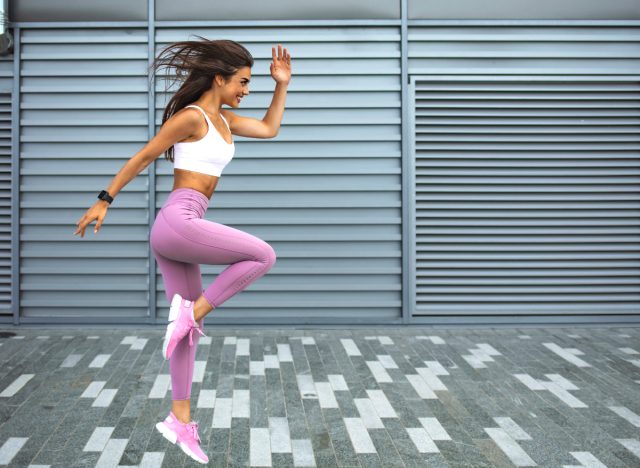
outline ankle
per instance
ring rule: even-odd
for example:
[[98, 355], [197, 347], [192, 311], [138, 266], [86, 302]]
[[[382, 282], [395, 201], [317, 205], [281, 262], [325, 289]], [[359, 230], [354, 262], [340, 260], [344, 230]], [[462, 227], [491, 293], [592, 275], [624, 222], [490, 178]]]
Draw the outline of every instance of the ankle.
[[178, 415], [174, 412], [172, 410], [172, 412], [174, 415], [176, 420], [180, 423], [184, 425], [184, 424], [188, 424], [190, 421], [190, 415], [186, 417], [182, 415]]
[[199, 310], [197, 312], [195, 306], [192, 311], [192, 316], [195, 322], [197, 322], [206, 316], [208, 312]]

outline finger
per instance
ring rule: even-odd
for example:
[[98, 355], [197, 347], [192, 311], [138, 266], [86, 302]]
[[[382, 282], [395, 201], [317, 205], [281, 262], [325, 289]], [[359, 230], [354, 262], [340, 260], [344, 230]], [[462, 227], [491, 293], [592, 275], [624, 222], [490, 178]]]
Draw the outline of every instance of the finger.
[[276, 56], [275, 47], [272, 47], [272, 56], [273, 60], [276, 60]]
[[85, 226], [87, 222], [87, 217], [85, 213], [76, 223], [77, 227], [76, 232], [78, 232]]
[[82, 233], [81, 237], [83, 237], [86, 229], [93, 220], [97, 218], [92, 218], [86, 217], [81, 223], [80, 230], [81, 228]]
[[278, 57], [280, 61], [282, 58], [282, 48], [281, 44], [278, 44]]

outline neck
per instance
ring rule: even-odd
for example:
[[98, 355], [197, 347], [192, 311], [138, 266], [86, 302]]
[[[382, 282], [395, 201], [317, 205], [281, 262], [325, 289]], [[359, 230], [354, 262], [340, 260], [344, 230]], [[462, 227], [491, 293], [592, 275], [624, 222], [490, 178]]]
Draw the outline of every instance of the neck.
[[200, 106], [209, 112], [215, 114], [220, 112], [221, 106], [221, 98], [212, 91], [214, 90], [209, 90], [204, 92], [198, 100]]

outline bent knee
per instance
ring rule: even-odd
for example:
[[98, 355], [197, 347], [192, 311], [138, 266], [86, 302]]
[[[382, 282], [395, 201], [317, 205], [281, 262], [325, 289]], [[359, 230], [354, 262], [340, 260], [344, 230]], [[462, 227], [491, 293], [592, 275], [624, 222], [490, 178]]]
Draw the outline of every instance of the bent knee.
[[265, 263], [269, 269], [276, 263], [276, 253], [272, 246], [264, 241], [263, 249], [263, 253]]

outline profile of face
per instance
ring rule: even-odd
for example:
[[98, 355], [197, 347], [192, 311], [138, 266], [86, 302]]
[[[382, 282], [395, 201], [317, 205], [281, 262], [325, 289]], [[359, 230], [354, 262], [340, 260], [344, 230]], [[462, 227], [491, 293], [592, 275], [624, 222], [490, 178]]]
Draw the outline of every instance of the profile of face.
[[216, 84], [221, 97], [221, 102], [232, 107], [238, 107], [243, 97], [249, 94], [249, 84], [251, 77], [251, 67], [244, 67], [241, 68], [225, 82], [221, 77], [216, 77]]

